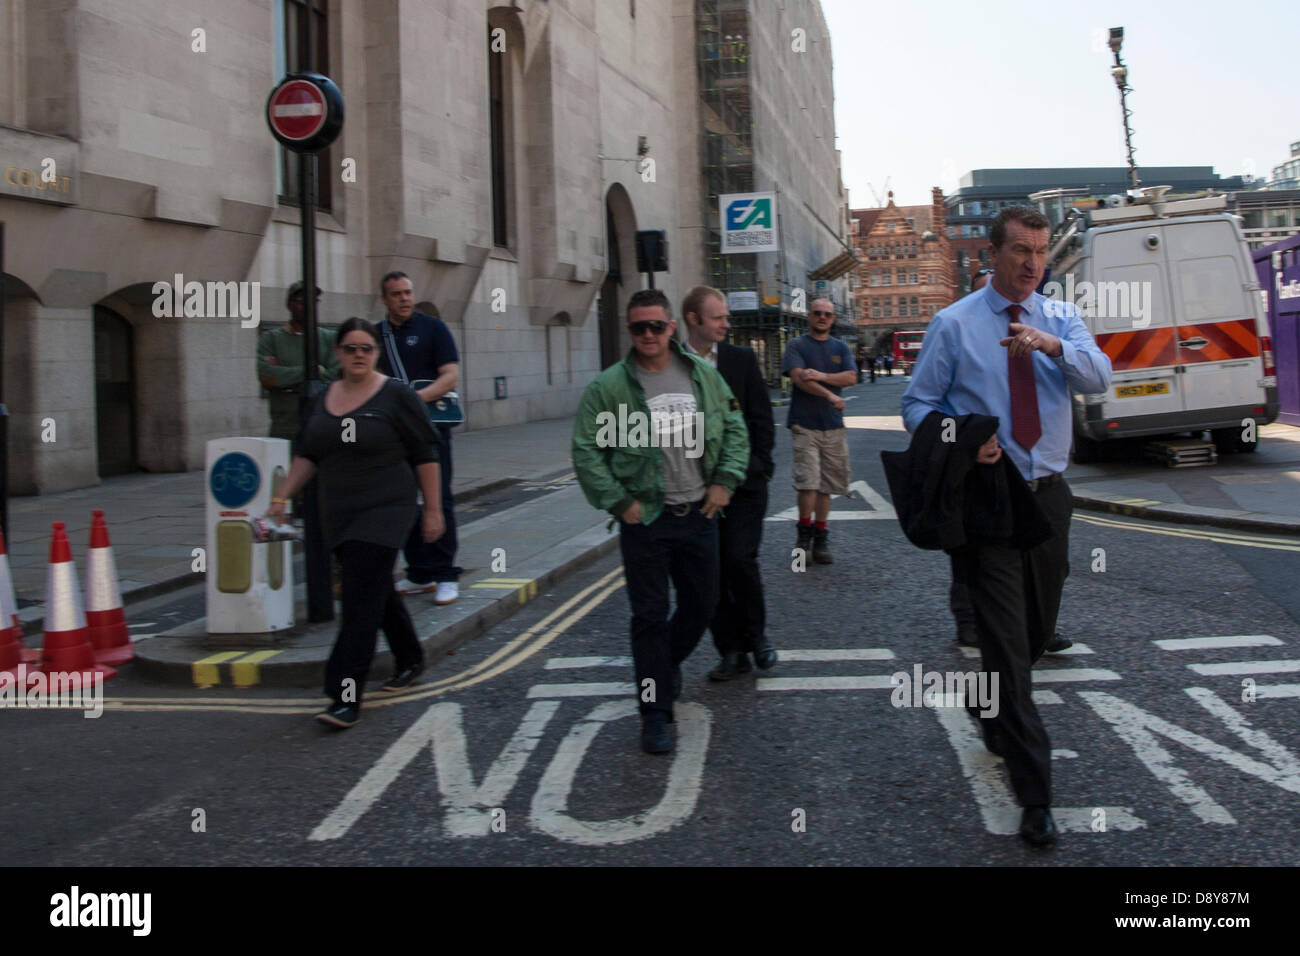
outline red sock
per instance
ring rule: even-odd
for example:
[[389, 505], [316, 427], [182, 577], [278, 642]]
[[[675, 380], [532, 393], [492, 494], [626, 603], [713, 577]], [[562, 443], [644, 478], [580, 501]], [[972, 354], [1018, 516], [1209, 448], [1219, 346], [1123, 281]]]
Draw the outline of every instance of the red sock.
[[810, 527], [814, 524], [812, 520], [809, 516], [809, 518], [800, 518], [797, 524], [801, 527]]
[[826, 531], [828, 528], [826, 521], [815, 521], [815, 529], [821, 531]]

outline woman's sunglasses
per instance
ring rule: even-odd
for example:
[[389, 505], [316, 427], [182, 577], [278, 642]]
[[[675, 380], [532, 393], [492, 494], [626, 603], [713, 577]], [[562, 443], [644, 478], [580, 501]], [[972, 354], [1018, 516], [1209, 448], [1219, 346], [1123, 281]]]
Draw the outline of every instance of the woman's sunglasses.
[[350, 355], [360, 353], [367, 356], [376, 350], [376, 346], [372, 344], [345, 344], [340, 346], [343, 351]]

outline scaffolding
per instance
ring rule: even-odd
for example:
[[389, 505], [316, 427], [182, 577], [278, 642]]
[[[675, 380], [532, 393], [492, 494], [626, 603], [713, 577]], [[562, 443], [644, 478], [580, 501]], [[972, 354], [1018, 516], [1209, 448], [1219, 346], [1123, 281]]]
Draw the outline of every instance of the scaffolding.
[[[705, 207], [702, 222], [711, 223], [717, 219], [720, 194], [755, 192], [750, 29], [747, 0], [696, 0], [697, 54], [701, 108], [701, 152]], [[708, 284], [724, 293], [752, 291], [758, 295], [758, 309], [732, 311], [730, 341], [754, 348], [769, 384], [779, 383], [781, 359], [787, 339], [807, 329], [806, 317], [785, 310], [784, 275], [760, 275], [757, 253], [721, 254], [721, 232], [715, 228], [707, 232], [705, 268]]]

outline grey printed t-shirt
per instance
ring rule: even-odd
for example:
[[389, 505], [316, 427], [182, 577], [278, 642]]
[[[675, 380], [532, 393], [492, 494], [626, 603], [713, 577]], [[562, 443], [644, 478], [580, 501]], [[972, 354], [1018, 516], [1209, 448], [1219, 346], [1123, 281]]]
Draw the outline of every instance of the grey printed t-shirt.
[[701, 463], [704, 438], [702, 424], [696, 420], [697, 404], [689, 371], [675, 358], [663, 371], [653, 372], [636, 365], [638, 379], [644, 389], [651, 416], [648, 439], [659, 444], [662, 457], [666, 506], [699, 501], [705, 494]]

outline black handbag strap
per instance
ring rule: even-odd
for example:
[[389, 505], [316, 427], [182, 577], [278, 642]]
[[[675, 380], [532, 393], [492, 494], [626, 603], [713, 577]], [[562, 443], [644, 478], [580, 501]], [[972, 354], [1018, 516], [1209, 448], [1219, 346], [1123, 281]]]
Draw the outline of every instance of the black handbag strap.
[[409, 385], [409, 380], [396, 345], [395, 336], [388, 320], [384, 320], [381, 324], [382, 334], [385, 350], [390, 368], [393, 372], [393, 376], [403, 383]]

